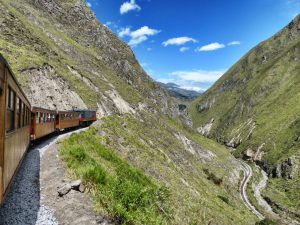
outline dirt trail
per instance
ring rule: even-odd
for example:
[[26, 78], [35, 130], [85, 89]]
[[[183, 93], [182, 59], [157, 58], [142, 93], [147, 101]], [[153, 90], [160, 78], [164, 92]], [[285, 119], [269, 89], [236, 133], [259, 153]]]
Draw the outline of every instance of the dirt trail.
[[261, 195], [261, 191], [267, 186], [268, 177], [265, 171], [261, 170], [258, 166], [257, 168], [261, 171], [262, 176], [262, 180], [258, 183], [253, 182], [252, 184], [252, 188], [254, 192], [254, 195], [259, 205], [269, 214], [273, 217], [277, 219], [279, 219], [279, 215], [274, 212], [271, 207]]
[[262, 220], [265, 218], [250, 202], [247, 196], [247, 191], [246, 193], [247, 185], [251, 177], [253, 172], [252, 173], [252, 168], [246, 163], [240, 160], [239, 161], [241, 162], [244, 172], [244, 177], [242, 181], [240, 186], [240, 190], [241, 196], [247, 208], [251, 210], [258, 218]]

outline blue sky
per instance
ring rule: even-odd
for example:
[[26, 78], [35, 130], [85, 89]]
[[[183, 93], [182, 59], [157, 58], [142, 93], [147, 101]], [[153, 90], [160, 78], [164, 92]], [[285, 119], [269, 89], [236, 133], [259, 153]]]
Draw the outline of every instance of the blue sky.
[[93, 11], [98, 19], [131, 46], [138, 60], [148, 74], [155, 80], [163, 82], [173, 82], [184, 88], [198, 90], [206, 90], [228, 69], [248, 51], [256, 45], [274, 34], [290, 22], [300, 11], [300, 0], [192, 0], [87, 0], [87, 4]]

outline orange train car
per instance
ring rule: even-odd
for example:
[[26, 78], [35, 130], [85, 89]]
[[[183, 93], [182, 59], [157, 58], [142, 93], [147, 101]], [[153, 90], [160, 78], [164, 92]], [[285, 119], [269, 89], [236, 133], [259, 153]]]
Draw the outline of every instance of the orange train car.
[[79, 126], [79, 113], [74, 111], [58, 111], [56, 115], [56, 129], [60, 131], [63, 130], [70, 128], [76, 127]]
[[30, 143], [30, 112], [31, 106], [28, 100], [22, 90], [5, 59], [0, 54], [0, 204], [3, 202], [5, 194], [21, 162]]
[[89, 125], [96, 120], [96, 112], [91, 110], [65, 111], [56, 111], [35, 107], [31, 107], [30, 103], [20, 87], [7, 62], [0, 53], [0, 205], [3, 203], [5, 195], [22, 160], [27, 150], [31, 140], [35, 140], [55, 132], [84, 125]]
[[35, 107], [34, 106], [31, 110], [31, 140], [35, 140], [48, 135], [55, 132], [56, 130], [56, 111], [41, 108]]

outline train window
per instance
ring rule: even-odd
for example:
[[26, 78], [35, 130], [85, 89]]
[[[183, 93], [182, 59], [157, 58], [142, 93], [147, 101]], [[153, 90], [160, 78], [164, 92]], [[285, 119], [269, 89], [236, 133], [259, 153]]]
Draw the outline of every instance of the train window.
[[25, 108], [25, 116], [26, 114], [25, 119], [25, 126], [28, 126], [28, 110], [26, 106]]
[[21, 107], [20, 111], [21, 109], [21, 120], [20, 124], [21, 122], [21, 127], [23, 127], [24, 122], [24, 118], [23, 113], [24, 115], [24, 108], [23, 110], [24, 106], [23, 102], [22, 101], [20, 105]]
[[30, 123], [30, 112], [27, 106], [27, 127]]
[[35, 123], [38, 124], [39, 120], [38, 112], [36, 112], [35, 115]]
[[20, 105], [21, 101], [20, 98], [16, 97], [16, 120], [17, 128], [20, 128], [21, 127], [20, 120], [21, 119], [20, 116]]
[[14, 116], [15, 108], [15, 92], [9, 87], [8, 86], [7, 103], [6, 120], [6, 131], [9, 132], [14, 130], [15, 128], [15, 123], [14, 125], [15, 119], [15, 114]]

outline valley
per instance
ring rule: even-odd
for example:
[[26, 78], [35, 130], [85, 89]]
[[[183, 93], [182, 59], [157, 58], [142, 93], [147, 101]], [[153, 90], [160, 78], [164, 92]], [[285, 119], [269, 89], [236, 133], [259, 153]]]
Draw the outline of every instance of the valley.
[[[300, 172], [300, 91], [300, 16], [295, 17], [288, 25], [272, 37], [252, 49], [225, 73], [213, 86], [203, 93], [181, 89], [177, 84], [159, 84], [150, 77], [138, 61], [132, 47], [125, 43], [103, 23], [99, 21], [85, 0], [0, 0], [0, 51], [7, 59], [21, 86], [32, 105], [60, 111], [87, 108], [97, 111], [97, 120], [89, 128], [64, 134], [63, 138], [51, 137], [29, 150], [3, 205], [0, 209], [0, 225], [97, 224], [203, 224], [216, 225], [247, 224], [251, 225], [274, 224], [300, 224], [300, 194], [299, 190]], [[70, 183], [79, 180], [80, 184], [75, 189]]]

